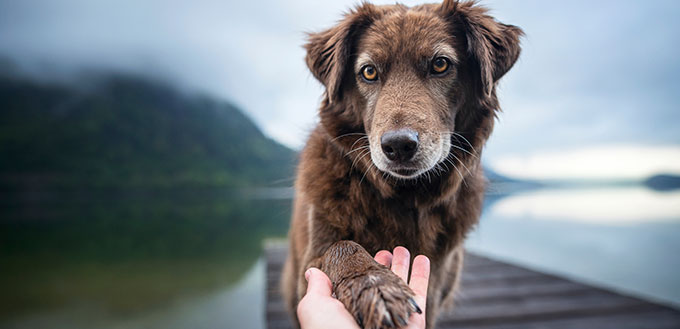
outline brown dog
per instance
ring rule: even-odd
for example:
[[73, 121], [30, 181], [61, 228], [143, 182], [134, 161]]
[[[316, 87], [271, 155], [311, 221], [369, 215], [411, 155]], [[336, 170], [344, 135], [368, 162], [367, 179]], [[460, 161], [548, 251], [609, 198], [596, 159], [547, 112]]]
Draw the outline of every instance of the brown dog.
[[464, 237], [478, 221], [484, 192], [484, 181], [480, 160], [480, 151], [491, 132], [499, 105], [495, 91], [497, 82], [514, 64], [520, 53], [519, 41], [522, 31], [517, 27], [497, 22], [475, 3], [448, 0], [441, 4], [430, 4], [409, 8], [402, 5], [378, 6], [362, 4], [348, 14], [336, 27], [309, 36], [306, 61], [312, 73], [327, 88], [320, 108], [320, 124], [312, 133], [301, 157], [296, 185], [296, 195], [290, 233], [290, 248], [282, 282], [285, 297], [292, 314], [307, 287], [302, 273], [311, 266], [319, 267], [331, 277], [335, 293], [364, 328], [389, 328], [403, 325], [411, 313], [419, 310], [412, 301], [413, 292], [390, 271], [374, 262], [370, 256], [379, 250], [405, 246], [414, 254], [424, 254], [431, 259], [432, 268], [427, 303], [427, 325], [433, 329], [437, 313], [451, 302], [462, 264]]

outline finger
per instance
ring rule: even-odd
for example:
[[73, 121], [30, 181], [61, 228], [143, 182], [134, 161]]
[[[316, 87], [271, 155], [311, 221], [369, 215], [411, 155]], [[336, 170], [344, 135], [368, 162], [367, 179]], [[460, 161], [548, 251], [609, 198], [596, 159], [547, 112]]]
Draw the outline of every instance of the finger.
[[385, 250], [381, 250], [374, 256], [375, 261], [389, 268], [391, 265], [392, 258], [392, 254], [389, 251]]
[[430, 270], [430, 261], [425, 255], [419, 255], [414, 258], [413, 267], [409, 284], [410, 288], [415, 292], [418, 305], [425, 312], [425, 302], [427, 298], [427, 293], [429, 280]]
[[394, 249], [393, 253], [391, 270], [404, 281], [407, 282], [408, 276], [409, 267], [410, 259], [410, 253], [406, 248], [399, 246]]
[[324, 296], [331, 296], [332, 292], [332, 285], [327, 275], [323, 272], [317, 268], [311, 267], [305, 273], [305, 278], [308, 282], [306, 295], [315, 296], [313, 295]]

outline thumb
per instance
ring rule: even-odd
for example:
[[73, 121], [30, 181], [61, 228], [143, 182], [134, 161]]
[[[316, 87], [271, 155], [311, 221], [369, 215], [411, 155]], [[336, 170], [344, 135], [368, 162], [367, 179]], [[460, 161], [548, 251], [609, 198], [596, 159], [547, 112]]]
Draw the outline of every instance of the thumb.
[[332, 293], [332, 285], [330, 280], [326, 274], [317, 268], [311, 267], [305, 273], [305, 277], [308, 282], [306, 295], [313, 295], [326, 296], [330, 297]]

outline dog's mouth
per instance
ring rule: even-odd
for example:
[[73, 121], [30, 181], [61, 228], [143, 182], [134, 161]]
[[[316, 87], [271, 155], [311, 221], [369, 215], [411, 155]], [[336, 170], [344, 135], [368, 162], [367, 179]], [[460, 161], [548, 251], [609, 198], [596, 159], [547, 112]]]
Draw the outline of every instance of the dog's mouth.
[[407, 179], [411, 179], [415, 178], [421, 174], [420, 170], [412, 168], [396, 168], [398, 169], [394, 169], [388, 170], [389, 173], [394, 176], [400, 178]]
[[410, 176], [414, 175], [417, 171], [416, 169], [397, 169], [392, 171], [394, 172], [401, 176]]

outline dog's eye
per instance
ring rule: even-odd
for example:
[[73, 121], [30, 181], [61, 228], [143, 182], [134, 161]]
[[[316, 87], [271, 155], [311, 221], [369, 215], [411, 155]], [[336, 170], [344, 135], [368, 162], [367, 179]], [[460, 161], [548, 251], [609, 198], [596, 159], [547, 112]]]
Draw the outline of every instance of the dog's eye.
[[442, 57], [437, 57], [432, 63], [432, 68], [431, 66], [432, 73], [436, 74], [440, 74], [446, 72], [449, 68], [449, 62], [446, 58]]
[[366, 65], [368, 66], [363, 67], [361, 71], [361, 73], [364, 79], [368, 81], [373, 81], [377, 80], [377, 71], [375, 67], [371, 65]]

